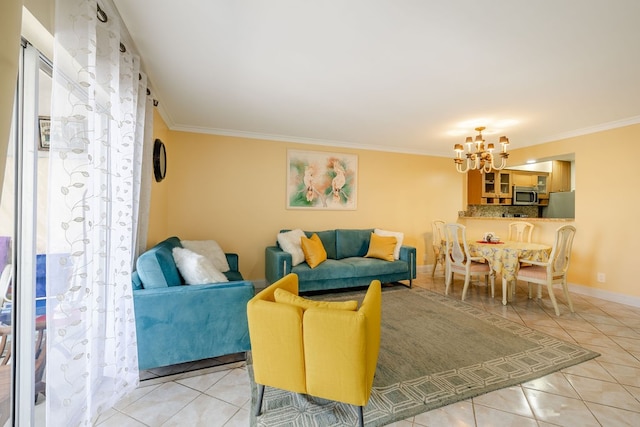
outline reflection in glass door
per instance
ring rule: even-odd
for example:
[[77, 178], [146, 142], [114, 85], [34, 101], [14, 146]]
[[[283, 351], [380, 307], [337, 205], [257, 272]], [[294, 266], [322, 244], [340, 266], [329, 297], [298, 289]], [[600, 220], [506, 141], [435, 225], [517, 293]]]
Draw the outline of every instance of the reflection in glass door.
[[0, 426], [11, 425], [31, 425], [42, 426], [46, 424], [45, 398], [46, 336], [45, 275], [46, 269], [44, 255], [38, 256], [46, 250], [47, 180], [49, 154], [47, 150], [51, 89], [51, 64], [34, 48], [25, 42], [21, 57], [14, 117], [7, 153], [0, 153], [0, 159], [6, 166], [0, 189], [0, 416]]
[[12, 312], [12, 303], [13, 285], [15, 273], [13, 246], [15, 224], [14, 199], [15, 153], [15, 105], [14, 107], [14, 118], [9, 141], [6, 152], [0, 154], [0, 158], [6, 165], [0, 188], [0, 425], [11, 425], [12, 396], [13, 394], [11, 385], [12, 367], [9, 362], [11, 351], [13, 331]]

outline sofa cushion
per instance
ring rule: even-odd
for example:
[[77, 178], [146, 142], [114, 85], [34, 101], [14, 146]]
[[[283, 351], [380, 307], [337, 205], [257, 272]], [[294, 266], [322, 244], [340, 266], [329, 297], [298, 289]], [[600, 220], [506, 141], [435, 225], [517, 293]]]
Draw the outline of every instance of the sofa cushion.
[[277, 235], [277, 240], [279, 244], [283, 251], [290, 253], [292, 257], [292, 265], [295, 266], [305, 261], [304, 254], [301, 247], [301, 237], [304, 237], [305, 235], [303, 231], [299, 229], [289, 231], [281, 232]]
[[354, 277], [356, 274], [355, 270], [352, 265], [337, 260], [327, 259], [327, 260], [312, 270], [305, 262], [292, 268], [291, 272], [297, 274], [300, 282], [308, 280], [323, 280], [347, 278]]
[[304, 237], [301, 238], [301, 243], [302, 249], [305, 255], [305, 260], [311, 269], [316, 267], [327, 259], [327, 254], [323, 246], [322, 242], [315, 232], [310, 238]]
[[375, 234], [382, 236], [392, 236], [396, 237], [396, 243], [394, 251], [394, 259], [399, 259], [400, 253], [400, 249], [403, 243], [404, 237], [404, 233], [400, 232], [389, 231], [376, 228], [374, 231]]
[[182, 281], [172, 255], [172, 251], [174, 247], [181, 247], [180, 240], [174, 236], [163, 241], [141, 254], [136, 262], [136, 269], [145, 289], [157, 288], [182, 285]]
[[407, 273], [409, 270], [407, 261], [393, 261], [391, 262], [373, 258], [353, 257], [351, 258], [347, 258], [342, 260], [343, 263], [352, 266], [356, 278], [357, 277], [380, 276], [390, 274]]
[[213, 240], [182, 240], [181, 245], [185, 248], [204, 256], [211, 261], [218, 271], [223, 272], [230, 270], [230, 268], [225, 253], [217, 242]]
[[185, 248], [179, 248], [177, 247], [173, 249], [173, 256], [179, 271], [184, 279], [186, 284], [191, 285], [196, 285], [214, 283], [221, 283], [229, 281], [224, 274], [218, 270], [210, 260], [204, 256]]
[[365, 229], [361, 230], [353, 229], [336, 229], [336, 259], [340, 259], [350, 257], [364, 257], [368, 251], [371, 233], [375, 230], [371, 229]]
[[303, 309], [304, 310], [311, 308], [323, 308], [354, 311], [357, 310], [358, 302], [354, 300], [346, 301], [320, 301], [312, 300], [301, 297], [281, 288], [277, 288], [274, 292], [274, 298], [277, 303], [282, 303], [294, 305]]
[[395, 236], [382, 236], [372, 233], [370, 240], [370, 244], [366, 255], [364, 256], [367, 258], [374, 258], [381, 259], [387, 261], [394, 261], [394, 251], [396, 244], [397, 240]]

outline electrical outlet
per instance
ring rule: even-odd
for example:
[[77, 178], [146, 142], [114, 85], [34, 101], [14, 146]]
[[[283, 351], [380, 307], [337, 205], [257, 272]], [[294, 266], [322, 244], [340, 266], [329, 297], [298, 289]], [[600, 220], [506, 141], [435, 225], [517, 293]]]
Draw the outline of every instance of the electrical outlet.
[[600, 272], [598, 273], [597, 274], [597, 281], [600, 283], [605, 283], [606, 281], [606, 277], [605, 273]]

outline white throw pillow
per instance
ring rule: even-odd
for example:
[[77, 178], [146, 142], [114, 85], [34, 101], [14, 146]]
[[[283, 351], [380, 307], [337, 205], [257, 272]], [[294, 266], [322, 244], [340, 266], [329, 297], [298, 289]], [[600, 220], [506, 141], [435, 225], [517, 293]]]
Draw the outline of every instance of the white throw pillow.
[[195, 240], [191, 241], [187, 240], [183, 240], [181, 243], [183, 247], [203, 256], [210, 260], [219, 272], [229, 271], [230, 269], [225, 253], [217, 242], [213, 240]]
[[172, 252], [174, 260], [179, 271], [185, 280], [186, 284], [191, 285], [206, 284], [213, 283], [228, 282], [226, 276], [215, 267], [212, 262], [205, 257], [190, 250], [182, 248], [175, 247]]
[[391, 236], [396, 237], [397, 242], [394, 250], [394, 259], [399, 259], [400, 253], [400, 248], [403, 242], [404, 234], [401, 232], [388, 231], [375, 228], [374, 233], [378, 235], [387, 237]]
[[292, 255], [292, 266], [296, 266], [306, 260], [301, 245], [301, 237], [306, 237], [305, 233], [300, 229], [296, 229], [286, 232], [282, 232], [277, 235], [277, 240], [281, 248]]

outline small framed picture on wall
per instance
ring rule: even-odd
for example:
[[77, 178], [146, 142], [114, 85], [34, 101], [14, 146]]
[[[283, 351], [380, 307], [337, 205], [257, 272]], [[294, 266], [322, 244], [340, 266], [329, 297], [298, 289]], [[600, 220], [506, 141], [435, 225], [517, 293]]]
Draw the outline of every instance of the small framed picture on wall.
[[39, 119], [39, 150], [50, 150], [50, 117], [40, 116]]

